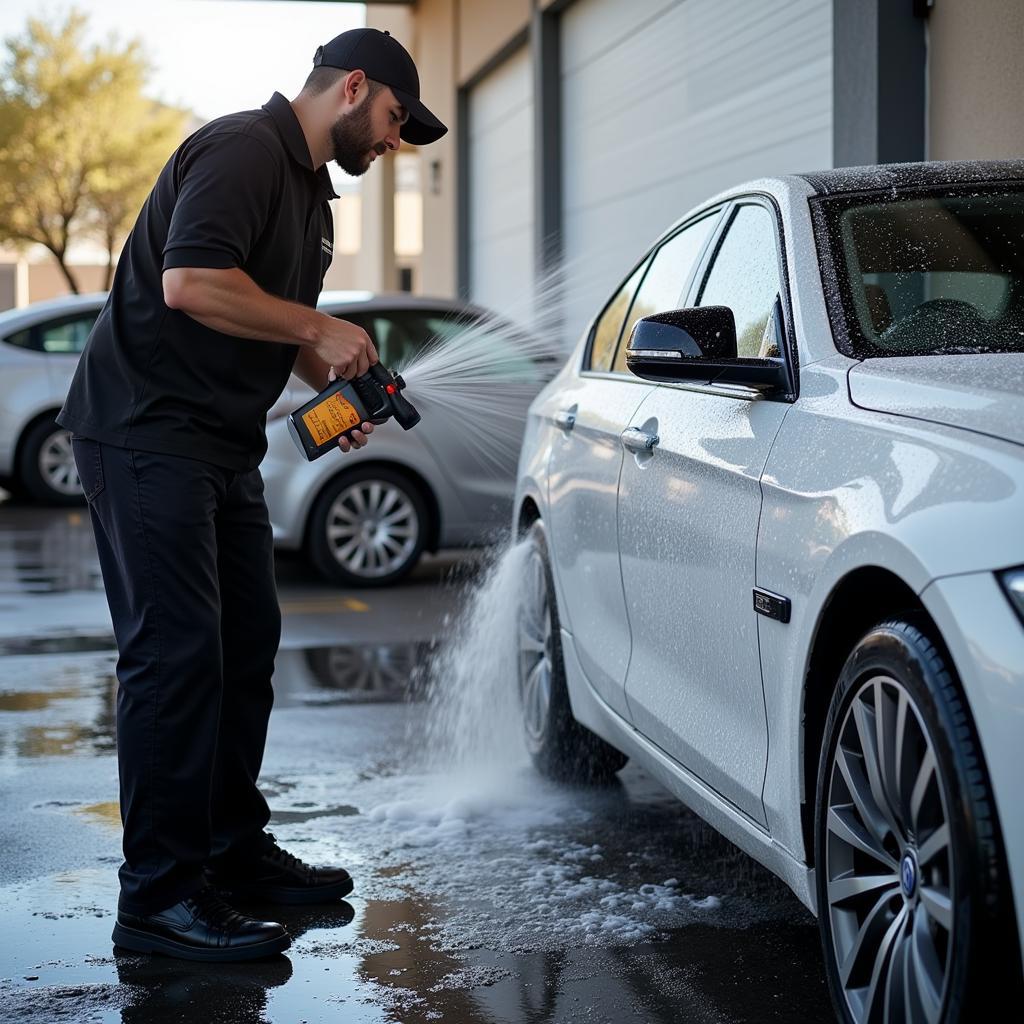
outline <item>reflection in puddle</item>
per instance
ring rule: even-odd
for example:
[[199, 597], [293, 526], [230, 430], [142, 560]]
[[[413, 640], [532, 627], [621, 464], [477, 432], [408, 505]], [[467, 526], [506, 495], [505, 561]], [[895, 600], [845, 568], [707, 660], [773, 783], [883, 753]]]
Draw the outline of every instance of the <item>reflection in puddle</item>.
[[392, 703], [415, 699], [422, 693], [428, 660], [434, 645], [424, 642], [409, 642], [334, 646], [280, 651], [277, 656], [274, 680], [275, 698], [278, 703], [321, 705], [356, 703]]
[[0, 711], [36, 711], [46, 708], [52, 703], [81, 697], [82, 693], [80, 689], [66, 689], [62, 690], [27, 692], [0, 691]]
[[49, 593], [102, 590], [102, 581], [90, 521], [86, 511], [18, 507], [4, 504], [0, 524], [0, 593]]
[[115, 748], [115, 715], [116, 683], [113, 654], [105, 653], [74, 657], [65, 655], [41, 657], [35, 654], [4, 657], [3, 662], [3, 679], [11, 688], [0, 691], [0, 756], [21, 759], [111, 753]]
[[75, 807], [73, 812], [95, 823], [112, 828], [120, 834], [122, 826], [118, 801], [106, 801]]
[[16, 637], [0, 639], [0, 655], [4, 656], [85, 653], [110, 651], [117, 647], [112, 633], [92, 636], [73, 635], [64, 637], [58, 636], [36, 637]]

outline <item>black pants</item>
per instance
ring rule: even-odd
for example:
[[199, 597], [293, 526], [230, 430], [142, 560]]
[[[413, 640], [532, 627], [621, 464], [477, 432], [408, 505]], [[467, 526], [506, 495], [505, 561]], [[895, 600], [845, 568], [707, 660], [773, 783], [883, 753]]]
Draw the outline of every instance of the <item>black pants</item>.
[[72, 445], [90, 511], [118, 649], [117, 743], [124, 859], [120, 872], [120, 907], [142, 915], [166, 908], [201, 887], [203, 863], [213, 857], [242, 855], [259, 844], [270, 815], [267, 803], [256, 787], [273, 699], [271, 679], [281, 624], [273, 571], [272, 537], [259, 471], [237, 472], [193, 459], [119, 448], [76, 437]]

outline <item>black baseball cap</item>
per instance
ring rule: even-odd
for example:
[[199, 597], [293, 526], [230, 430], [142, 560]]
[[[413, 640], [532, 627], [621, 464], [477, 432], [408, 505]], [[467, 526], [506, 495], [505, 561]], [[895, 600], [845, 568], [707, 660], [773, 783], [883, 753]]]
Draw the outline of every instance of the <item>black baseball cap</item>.
[[424, 145], [437, 141], [449, 130], [419, 99], [419, 79], [415, 63], [406, 49], [386, 31], [369, 28], [359, 28], [344, 32], [318, 48], [314, 57], [314, 67], [327, 66], [351, 71], [362, 70], [368, 78], [390, 87], [398, 100], [408, 111], [408, 119], [400, 130], [400, 138], [414, 145]]

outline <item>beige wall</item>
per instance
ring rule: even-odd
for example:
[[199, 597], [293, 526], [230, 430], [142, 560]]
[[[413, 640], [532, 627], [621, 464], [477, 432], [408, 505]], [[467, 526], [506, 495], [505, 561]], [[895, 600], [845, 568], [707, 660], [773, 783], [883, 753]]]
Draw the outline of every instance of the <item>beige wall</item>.
[[928, 19], [929, 105], [928, 159], [1006, 158], [1024, 156], [1024, 0], [936, 0]]
[[[29, 264], [29, 301], [35, 302], [68, 294], [69, 290], [62, 272], [52, 259], [45, 262]], [[93, 265], [72, 265], [70, 269], [77, 284], [79, 293], [86, 293], [104, 290], [106, 274], [106, 267]]]
[[530, 0], [502, 0], [496, 3], [489, 0], [459, 0], [457, 7], [459, 23], [458, 28], [459, 43], [458, 64], [460, 81], [464, 82], [476, 72], [512, 38], [529, 24], [532, 7]]
[[458, 29], [455, 19], [456, 0], [419, 0], [416, 6], [415, 38], [413, 51], [420, 77], [421, 95], [428, 106], [450, 129], [441, 140], [420, 150], [423, 230], [423, 258], [416, 290], [427, 295], [452, 296], [456, 292], [457, 260], [455, 225], [457, 216], [457, 153], [455, 141], [459, 127], [456, 123], [456, 89], [455, 51]]
[[18, 263], [8, 263], [0, 265], [0, 311], [14, 308], [18, 303]]

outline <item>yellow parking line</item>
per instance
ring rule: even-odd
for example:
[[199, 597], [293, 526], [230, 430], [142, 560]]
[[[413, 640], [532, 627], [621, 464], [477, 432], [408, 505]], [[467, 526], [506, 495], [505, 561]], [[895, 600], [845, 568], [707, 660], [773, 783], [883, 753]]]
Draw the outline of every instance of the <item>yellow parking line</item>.
[[366, 613], [370, 610], [370, 606], [363, 601], [353, 598], [335, 598], [327, 599], [283, 602], [280, 606], [283, 613], [298, 614], [309, 614], [339, 612], [345, 611]]

